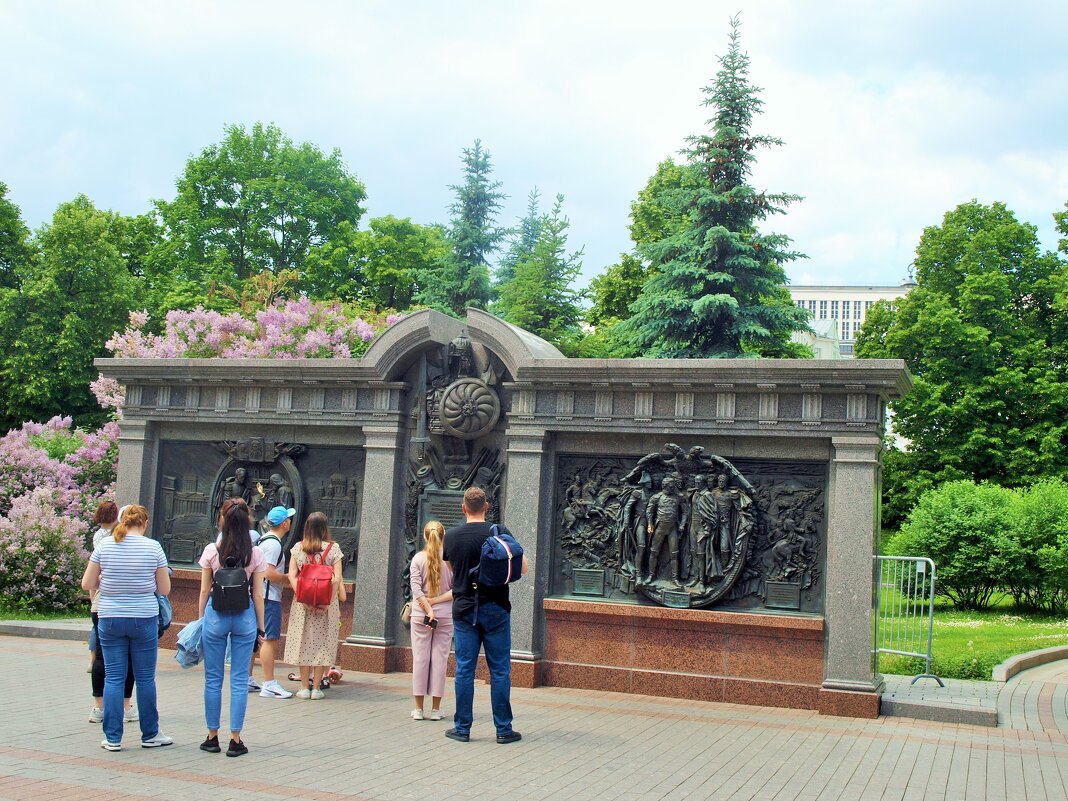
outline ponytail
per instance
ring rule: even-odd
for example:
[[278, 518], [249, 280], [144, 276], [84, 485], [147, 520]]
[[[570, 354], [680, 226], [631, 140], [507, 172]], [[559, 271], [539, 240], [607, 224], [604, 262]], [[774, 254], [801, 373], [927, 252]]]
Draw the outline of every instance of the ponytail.
[[427, 568], [427, 579], [426, 594], [432, 597], [439, 594], [442, 563], [443, 541], [445, 531], [443, 525], [437, 521], [429, 521], [424, 528], [424, 535], [425, 545], [424, 552]]
[[147, 527], [148, 519], [147, 511], [145, 507], [138, 505], [131, 505], [123, 508], [120, 520], [113, 531], [113, 535], [115, 542], [120, 543], [124, 540], [127, 534], [130, 529], [138, 529], [143, 530]]

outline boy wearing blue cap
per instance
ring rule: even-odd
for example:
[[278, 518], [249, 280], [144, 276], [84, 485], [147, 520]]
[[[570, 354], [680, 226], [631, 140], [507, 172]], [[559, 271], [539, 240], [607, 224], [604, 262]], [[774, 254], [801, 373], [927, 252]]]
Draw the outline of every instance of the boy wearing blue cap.
[[282, 610], [281, 601], [282, 587], [289, 583], [285, 573], [282, 541], [290, 530], [296, 509], [276, 506], [267, 513], [266, 520], [271, 529], [256, 543], [266, 557], [264, 615], [265, 638], [260, 650], [260, 657], [264, 679], [260, 693], [261, 697], [289, 698], [293, 693], [286, 690], [275, 680], [274, 671], [276, 646], [280, 638]]

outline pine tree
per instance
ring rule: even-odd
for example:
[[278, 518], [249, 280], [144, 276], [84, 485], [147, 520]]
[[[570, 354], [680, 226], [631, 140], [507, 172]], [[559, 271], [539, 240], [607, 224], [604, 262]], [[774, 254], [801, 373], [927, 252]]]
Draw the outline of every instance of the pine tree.
[[507, 196], [500, 190], [501, 182], [489, 180], [492, 169], [489, 152], [482, 148], [481, 141], [476, 139], [473, 147], [462, 150], [465, 179], [463, 184], [450, 186], [456, 197], [450, 208], [451, 217], [448, 235], [452, 251], [440, 264], [435, 278], [420, 293], [418, 299], [422, 304], [461, 317], [466, 307], [486, 308], [491, 296], [489, 257], [496, 250], [508, 231], [495, 225], [502, 202]]
[[514, 277], [516, 265], [531, 255], [538, 240], [543, 218], [540, 209], [540, 193], [536, 186], [528, 196], [528, 204], [526, 216], [521, 219], [517, 228], [513, 229], [512, 241], [508, 251], [500, 261], [495, 276], [497, 290]]
[[567, 254], [567, 233], [570, 221], [562, 214], [563, 195], [558, 194], [550, 213], [544, 216], [539, 225], [540, 232], [531, 254], [515, 266], [514, 277], [500, 287], [500, 299], [496, 309], [504, 319], [558, 345], [578, 336], [581, 311], [578, 304], [582, 294], [572, 287], [581, 267], [582, 250]]
[[783, 300], [786, 277], [781, 264], [802, 255], [788, 250], [789, 237], [758, 232], [758, 223], [783, 210], [799, 196], [759, 192], [748, 184], [757, 148], [782, 145], [781, 139], [750, 133], [753, 118], [761, 109], [760, 90], [749, 83], [749, 57], [739, 49], [739, 20], [731, 19], [730, 43], [713, 84], [705, 88], [705, 106], [712, 107], [711, 133], [688, 137], [686, 154], [692, 179], [667, 192], [662, 204], [687, 216], [690, 223], [638, 249], [651, 266], [651, 274], [622, 329], [639, 351], [650, 357], [701, 358], [752, 355], [797, 355], [804, 351], [789, 343], [791, 332], [807, 329], [806, 312]]

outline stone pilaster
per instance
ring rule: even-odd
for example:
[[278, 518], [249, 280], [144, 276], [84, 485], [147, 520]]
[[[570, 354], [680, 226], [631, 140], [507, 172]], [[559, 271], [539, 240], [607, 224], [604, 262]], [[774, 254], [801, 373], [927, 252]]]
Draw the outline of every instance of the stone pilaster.
[[398, 462], [404, 455], [400, 444], [400, 432], [392, 428], [363, 428], [365, 454], [363, 507], [360, 511], [359, 551], [354, 593], [354, 616], [352, 633], [345, 643], [356, 647], [352, 664], [360, 670], [383, 673], [393, 668], [390, 647], [394, 644], [391, 621], [387, 619], [390, 607], [389, 601], [397, 590], [399, 572], [396, 562], [392, 533], [403, 529], [399, 510], [402, 493], [397, 484]]
[[879, 460], [881, 441], [876, 436], [832, 437], [832, 455], [829, 492], [825, 617], [826, 621], [826, 655], [821, 710], [826, 713], [865, 716], [878, 713], [878, 694], [882, 684], [881, 677], [874, 673], [872, 651], [873, 554], [878, 523], [876, 518], [879, 489]]
[[119, 506], [130, 504], [140, 504], [147, 507], [150, 519], [154, 519], [154, 503], [157, 484], [158, 458], [158, 436], [156, 423], [147, 420], [124, 420], [120, 423], [119, 452], [116, 486], [116, 501]]
[[538, 666], [542, 656], [543, 624], [542, 603], [546, 594], [551, 557], [548, 539], [551, 534], [551, 477], [547, 472], [545, 453], [546, 433], [539, 429], [508, 429], [507, 434], [507, 468], [503, 521], [523, 546], [530, 570], [524, 578], [509, 588], [512, 607], [512, 644], [513, 682], [520, 686], [534, 686], [539, 683]]

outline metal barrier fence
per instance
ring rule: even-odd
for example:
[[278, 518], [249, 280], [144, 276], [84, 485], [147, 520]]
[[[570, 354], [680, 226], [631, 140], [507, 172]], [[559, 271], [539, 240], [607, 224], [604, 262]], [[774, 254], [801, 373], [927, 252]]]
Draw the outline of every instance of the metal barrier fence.
[[933, 610], [935, 579], [935, 566], [931, 559], [919, 557], [875, 556], [879, 578], [875, 601], [875, 651], [877, 664], [879, 654], [892, 654], [925, 659], [925, 671], [912, 679], [913, 684], [921, 678], [933, 678], [943, 687], [943, 681], [931, 672], [933, 628]]

